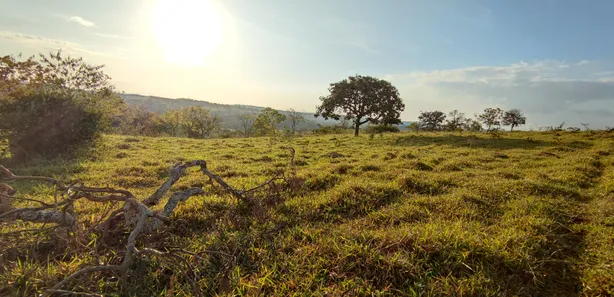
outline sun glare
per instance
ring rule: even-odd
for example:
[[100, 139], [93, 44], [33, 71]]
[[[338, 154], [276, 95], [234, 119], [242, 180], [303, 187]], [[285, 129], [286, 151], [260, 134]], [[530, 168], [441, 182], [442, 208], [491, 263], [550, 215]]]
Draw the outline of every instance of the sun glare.
[[189, 66], [196, 66], [204, 64], [209, 56], [218, 49], [224, 36], [224, 29], [220, 11], [211, 0], [158, 0], [154, 9], [152, 16], [151, 28], [168, 62]]

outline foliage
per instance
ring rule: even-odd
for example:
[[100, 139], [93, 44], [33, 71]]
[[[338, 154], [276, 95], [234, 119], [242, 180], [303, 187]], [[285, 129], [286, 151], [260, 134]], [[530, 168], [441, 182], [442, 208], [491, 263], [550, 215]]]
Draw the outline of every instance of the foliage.
[[511, 131], [513, 131], [513, 128], [522, 125], [526, 124], [526, 118], [523, 114], [521, 110], [517, 109], [512, 109], [504, 112], [502, 119], [502, 124], [505, 126], [511, 126], [510, 132]]
[[499, 108], [486, 108], [482, 114], [476, 115], [477, 119], [486, 126], [488, 132], [489, 131], [494, 127], [497, 127], [501, 125], [501, 121], [503, 114], [503, 110]]
[[164, 125], [166, 129], [169, 133], [172, 136], [176, 137], [180, 135], [180, 131], [182, 127], [182, 114], [181, 110], [167, 110], [162, 116], [162, 120]]
[[38, 59], [32, 57], [22, 60], [13, 56], [0, 57], [0, 119], [0, 134], [7, 134], [12, 157], [15, 162], [26, 161], [38, 156], [51, 158], [64, 154], [71, 154], [80, 149], [89, 147], [101, 132], [109, 129], [114, 115], [122, 108], [123, 102], [115, 92], [109, 78], [102, 70], [102, 66], [90, 66], [80, 58], [63, 57], [60, 51], [47, 55], [39, 54]]
[[400, 113], [404, 110], [405, 106], [400, 96], [398, 91], [390, 82], [368, 76], [356, 75], [335, 83], [331, 83], [329, 89], [330, 94], [327, 96], [320, 97], [321, 105], [317, 107], [315, 115], [317, 117], [321, 116], [326, 119], [331, 118], [338, 120], [343, 116], [346, 119], [352, 119], [355, 133], [353, 135], [358, 136], [360, 126], [369, 122], [373, 124], [400, 124]]
[[326, 126], [321, 126], [317, 129], [313, 130], [313, 133], [317, 135], [336, 134], [341, 134], [346, 133], [348, 128], [341, 125], [328, 125]]
[[290, 130], [293, 134], [296, 132], [297, 128], [297, 124], [304, 121], [305, 120], [302, 114], [298, 112], [293, 109], [289, 109], [287, 114], [287, 118], [290, 123]]
[[254, 122], [256, 118], [256, 116], [252, 114], [244, 114], [239, 117], [239, 119], [240, 125], [242, 129], [243, 135], [246, 138], [251, 136], [253, 132], [254, 128]]
[[438, 111], [434, 111], [430, 112], [421, 112], [418, 118], [418, 124], [420, 130], [429, 131], [435, 131], [442, 130], [444, 121], [446, 117], [445, 113]]
[[454, 111], [449, 112], [444, 126], [446, 130], [451, 131], [455, 131], [461, 129], [463, 129], [463, 124], [464, 126], [467, 121], [467, 120], [464, 113], [460, 112], [457, 110], [452, 110]]
[[470, 118], [467, 118], [463, 124], [462, 126], [463, 130], [470, 131], [478, 132], [483, 130], [482, 124], [478, 121]]
[[212, 133], [219, 128], [220, 120], [216, 115], [212, 115], [208, 109], [200, 106], [193, 106], [184, 108], [179, 111], [181, 115], [181, 125], [185, 130], [189, 138], [204, 138], [211, 137]]
[[119, 115], [115, 117], [115, 124], [116, 128], [115, 130], [121, 134], [128, 135], [159, 136], [166, 130], [170, 130], [170, 135], [177, 135], [172, 133], [175, 129], [170, 125], [167, 126], [161, 118], [156, 114], [149, 111], [145, 106], [139, 105], [134, 106], [127, 106]]
[[408, 130], [413, 131], [419, 131], [419, 123], [417, 122], [413, 122], [407, 126]]
[[272, 135], [276, 134], [277, 130], [277, 125], [283, 122], [287, 118], [277, 111], [271, 108], [264, 108], [261, 112], [257, 117], [254, 124], [254, 128], [256, 135], [261, 136]]
[[365, 129], [365, 133], [372, 134], [377, 134], [386, 133], [388, 132], [393, 133], [400, 132], [399, 128], [395, 126], [389, 125], [372, 125], [374, 126], [369, 126]]

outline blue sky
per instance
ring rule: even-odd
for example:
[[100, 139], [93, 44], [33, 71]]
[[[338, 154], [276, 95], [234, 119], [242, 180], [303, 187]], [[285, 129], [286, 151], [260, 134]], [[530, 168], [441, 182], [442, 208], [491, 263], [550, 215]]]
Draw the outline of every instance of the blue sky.
[[414, 120], [420, 111], [458, 109], [472, 115], [486, 107], [519, 108], [526, 112], [530, 128], [566, 122], [573, 126], [587, 121], [592, 127], [614, 126], [614, 42], [610, 35], [614, 30], [614, 1], [528, 0], [503, 1], [455, 0], [439, 1], [375, 0], [177, 0], [45, 1], [0, 0], [0, 54], [31, 54], [61, 48], [71, 55], [83, 56], [91, 64], [103, 64], [119, 89], [126, 92], [171, 97], [186, 97], [228, 104], [247, 104], [313, 111], [330, 83], [354, 74], [372, 75], [389, 80], [399, 89], [406, 104], [403, 120]]

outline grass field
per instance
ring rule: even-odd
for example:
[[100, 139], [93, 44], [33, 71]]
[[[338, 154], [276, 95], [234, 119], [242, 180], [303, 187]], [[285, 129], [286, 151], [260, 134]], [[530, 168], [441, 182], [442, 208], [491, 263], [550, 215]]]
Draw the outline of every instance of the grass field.
[[[296, 173], [291, 186], [259, 212], [245, 212], [230, 195], [212, 189], [208, 195], [191, 198], [174, 213], [171, 224], [156, 234], [141, 237], [137, 246], [161, 249], [176, 247], [205, 254], [190, 258], [189, 273], [186, 264], [153, 257], [140, 259], [132, 270], [125, 296], [190, 296], [195, 283], [205, 295], [346, 296], [431, 296], [446, 295], [469, 296], [614, 296], [614, 136], [604, 132], [558, 133], [518, 132], [501, 134], [499, 139], [484, 133], [471, 142], [467, 133], [399, 133], [355, 138], [349, 135], [310, 136], [291, 139], [262, 138], [197, 140], [178, 138], [156, 138], [107, 136], [91, 157], [78, 161], [56, 161], [12, 169], [16, 174], [51, 175], [99, 186], [124, 188], [145, 199], [168, 177], [168, 167], [179, 160], [206, 159], [210, 170], [238, 189], [254, 187], [288, 166], [289, 145], [296, 150]], [[28, 229], [34, 226], [24, 223], [2, 223], [0, 285], [1, 296], [31, 296], [42, 288], [47, 288], [81, 267], [116, 262], [122, 257], [122, 235], [117, 235], [117, 245], [106, 246], [93, 235], [89, 245], [72, 251], [68, 248], [31, 248], [36, 236], [29, 233], [13, 233], [19, 228]], [[113, 295], [121, 295], [117, 275], [96, 273], [71, 283], [70, 289]], [[25, 183], [15, 184], [21, 196], [53, 200], [49, 187]], [[85, 213], [80, 220], [95, 222], [107, 208], [102, 204], [84, 203], [78, 205]], [[195, 186], [210, 187], [206, 178], [193, 169], [173, 189]]]

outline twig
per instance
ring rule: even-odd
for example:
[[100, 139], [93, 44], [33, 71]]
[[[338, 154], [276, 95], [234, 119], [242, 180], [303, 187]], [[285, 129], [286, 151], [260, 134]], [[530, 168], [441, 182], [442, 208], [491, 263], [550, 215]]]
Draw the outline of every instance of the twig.
[[123, 270], [122, 265], [100, 265], [102, 266], [97, 266], [84, 268], [72, 274], [63, 280], [59, 282], [50, 289], [47, 291], [53, 291], [58, 290], [71, 280], [81, 275], [100, 271], [119, 271]]
[[65, 295], [82, 296], [86, 296], [101, 297], [105, 295], [93, 293], [79, 292], [64, 290], [51, 290], [51, 289], [47, 291], [50, 293], [56, 293]]
[[0, 197], [11, 199], [27, 201], [34, 202], [41, 204], [44, 206], [48, 206], [53, 207], [52, 205], [44, 202], [40, 200], [29, 198], [22, 197], [18, 197], [7, 195], [0, 193]]
[[279, 173], [277, 174], [264, 183], [251, 189], [243, 191], [241, 192], [244, 194], [250, 193], [261, 188], [271, 184], [272, 183], [276, 180], [283, 180], [283, 173]]

